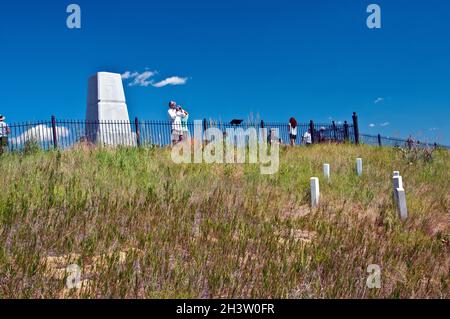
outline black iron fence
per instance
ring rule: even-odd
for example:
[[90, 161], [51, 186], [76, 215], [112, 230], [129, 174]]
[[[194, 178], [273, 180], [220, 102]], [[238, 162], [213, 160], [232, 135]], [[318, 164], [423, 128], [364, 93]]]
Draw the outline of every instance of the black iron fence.
[[[264, 127], [267, 131], [268, 138], [273, 138], [277, 129], [277, 139], [284, 144], [290, 144], [289, 125], [286, 123], [264, 122], [243, 122], [238, 125], [214, 120], [190, 121], [185, 125], [177, 124], [179, 128], [170, 121], [146, 120], [142, 121], [137, 118], [133, 121], [107, 121], [95, 122], [79, 120], [58, 120], [53, 116], [49, 121], [44, 121], [9, 124], [8, 147], [9, 151], [20, 151], [29, 146], [35, 146], [47, 150], [53, 148], [66, 149], [81, 143], [86, 143], [104, 146], [157, 146], [162, 147], [171, 145], [173, 137], [171, 132], [175, 129], [192, 139], [204, 140], [204, 132], [210, 128], [216, 128], [222, 132], [225, 139], [228, 129], [237, 129], [234, 134], [247, 134], [249, 129], [256, 129], [257, 135], [261, 137], [259, 129]], [[302, 137], [309, 131], [313, 143], [331, 142], [340, 143], [347, 141], [353, 143], [357, 140], [354, 124], [342, 123], [311, 123], [300, 123], [297, 128], [297, 144], [302, 143]]]
[[[273, 139], [274, 128], [278, 131], [276, 138], [283, 144], [290, 144], [289, 125], [286, 123], [264, 122], [243, 122], [239, 124], [210, 120], [190, 121], [185, 125], [179, 124], [179, 128], [170, 121], [146, 120], [142, 121], [137, 118], [133, 121], [108, 121], [94, 122], [79, 120], [58, 120], [53, 116], [49, 121], [44, 121], [21, 123], [13, 123], [9, 125], [10, 131], [8, 135], [8, 150], [13, 151], [20, 151], [29, 146], [33, 146], [47, 150], [53, 148], [66, 149], [82, 143], [103, 146], [155, 146], [162, 147], [171, 145], [173, 139], [172, 130], [181, 131], [184, 136], [201, 141], [205, 139], [204, 132], [209, 128], [216, 128], [221, 131], [226, 139], [228, 129], [240, 129], [233, 133], [247, 135], [249, 129], [255, 129], [259, 137], [260, 135], [259, 128], [267, 129], [269, 139]], [[411, 145], [411, 141], [399, 139], [368, 135], [359, 133], [357, 116], [354, 112], [351, 124], [346, 121], [342, 123], [313, 123], [300, 123], [297, 128], [297, 144], [306, 143], [302, 138], [309, 131], [312, 143], [340, 143], [347, 142], [356, 144], [360, 143], [372, 145], [398, 147], [406, 147]], [[439, 147], [450, 148], [442, 145], [416, 142], [414, 140], [415, 145], [422, 147]], [[7, 135], [3, 131], [3, 136]]]

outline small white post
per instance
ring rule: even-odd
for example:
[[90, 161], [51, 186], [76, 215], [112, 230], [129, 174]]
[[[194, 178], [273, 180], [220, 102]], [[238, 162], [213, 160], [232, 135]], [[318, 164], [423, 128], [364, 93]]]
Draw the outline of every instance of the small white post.
[[402, 221], [405, 221], [408, 217], [408, 212], [407, 207], [405, 190], [402, 188], [397, 188], [396, 191], [397, 206], [399, 215]]
[[323, 174], [326, 180], [329, 181], [330, 181], [330, 164], [324, 164], [323, 167]]
[[357, 172], [358, 176], [362, 176], [363, 170], [363, 165], [362, 158], [357, 158], [356, 160]]
[[315, 177], [314, 177], [310, 179], [311, 187], [311, 204], [312, 208], [317, 208], [319, 204], [320, 195], [319, 182], [319, 178]]
[[394, 193], [393, 191], [394, 197], [394, 199], [396, 203], [398, 203], [397, 196], [396, 192], [398, 188], [403, 189], [403, 187], [402, 176], [397, 175], [399, 176], [393, 176], [393, 187]]

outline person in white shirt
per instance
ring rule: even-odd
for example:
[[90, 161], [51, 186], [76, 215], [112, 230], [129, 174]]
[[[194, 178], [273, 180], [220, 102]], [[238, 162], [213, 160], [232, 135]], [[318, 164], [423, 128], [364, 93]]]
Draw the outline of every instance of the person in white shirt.
[[169, 106], [168, 115], [171, 121], [171, 139], [172, 145], [174, 145], [181, 141], [183, 135], [181, 119], [186, 115], [182, 112], [181, 108], [178, 108], [176, 102], [172, 101], [169, 104]]
[[10, 129], [6, 123], [5, 122], [6, 118], [2, 115], [0, 115], [0, 155], [4, 152], [4, 148], [8, 146], [8, 136], [10, 133]]
[[304, 133], [303, 138], [302, 136], [302, 141], [306, 144], [304, 145], [310, 146], [312, 143], [312, 138], [309, 128], [308, 131]]
[[189, 114], [183, 107], [179, 106], [179, 107], [181, 111], [184, 115], [185, 116], [181, 118], [182, 134], [183, 132], [182, 140], [188, 140], [189, 138], [189, 133], [188, 124]]
[[289, 121], [289, 130], [290, 142], [291, 146], [295, 146], [297, 137], [298, 129], [298, 124], [295, 118], [291, 117]]

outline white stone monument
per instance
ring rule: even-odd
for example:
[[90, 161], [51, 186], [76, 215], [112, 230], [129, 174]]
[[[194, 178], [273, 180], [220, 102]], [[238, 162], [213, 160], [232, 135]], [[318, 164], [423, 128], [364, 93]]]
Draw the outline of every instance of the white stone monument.
[[135, 145], [136, 141], [135, 136], [132, 132], [129, 117], [122, 81], [121, 75], [119, 74], [104, 72], [100, 72], [89, 78], [88, 85], [88, 92], [86, 116], [86, 137], [88, 141], [108, 146], [114, 146], [123, 145], [130, 146]]

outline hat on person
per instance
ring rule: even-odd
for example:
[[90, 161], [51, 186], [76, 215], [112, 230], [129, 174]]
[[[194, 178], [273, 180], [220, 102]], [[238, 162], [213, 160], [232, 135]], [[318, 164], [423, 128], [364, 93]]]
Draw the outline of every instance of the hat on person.
[[2, 115], [0, 115], [0, 121], [3, 121], [7, 118]]

